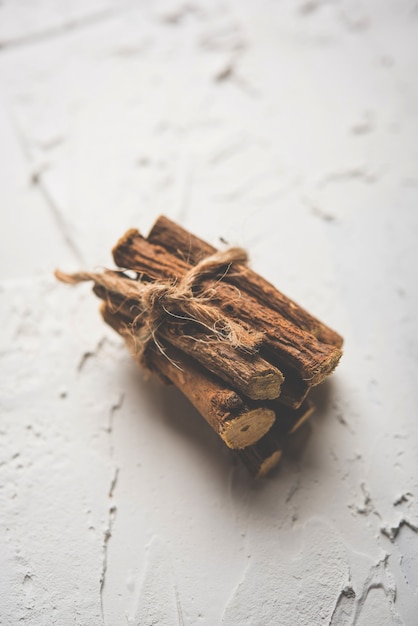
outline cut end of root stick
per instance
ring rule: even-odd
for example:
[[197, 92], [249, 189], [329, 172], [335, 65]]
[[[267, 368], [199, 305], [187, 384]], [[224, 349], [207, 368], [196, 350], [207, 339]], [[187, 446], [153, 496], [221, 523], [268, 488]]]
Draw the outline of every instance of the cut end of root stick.
[[341, 358], [343, 353], [341, 349], [335, 348], [327, 359], [323, 361], [320, 369], [310, 382], [312, 386], [316, 386], [322, 382], [334, 371], [338, 364]]
[[236, 449], [241, 449], [254, 444], [269, 431], [275, 420], [275, 414], [273, 410], [262, 407], [250, 410], [228, 422], [226, 422], [220, 434], [222, 438], [229, 448]]
[[264, 371], [262, 375], [254, 375], [248, 385], [246, 392], [249, 398], [256, 400], [261, 400], [265, 399], [272, 400], [279, 397], [281, 390], [281, 386], [284, 381], [284, 377], [279, 370]]
[[262, 462], [258, 471], [255, 476], [257, 478], [263, 478], [268, 474], [277, 466], [282, 455], [282, 450], [277, 450], [274, 452]]

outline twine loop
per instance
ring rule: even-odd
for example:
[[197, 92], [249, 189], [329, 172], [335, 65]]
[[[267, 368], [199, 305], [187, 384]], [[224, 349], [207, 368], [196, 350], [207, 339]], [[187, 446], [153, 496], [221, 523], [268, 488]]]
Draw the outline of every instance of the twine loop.
[[[236, 263], [245, 264], [249, 261], [246, 251], [241, 248], [230, 248], [224, 251], [217, 252], [204, 259], [186, 273], [181, 279], [173, 281], [158, 280], [151, 282], [130, 279], [121, 272], [106, 270], [102, 273], [90, 272], [80, 272], [72, 274], [66, 274], [58, 270], [54, 274], [63, 282], [74, 284], [86, 281], [92, 281], [107, 292], [111, 302], [113, 294], [123, 303], [128, 303], [140, 311], [126, 329], [136, 357], [145, 364], [145, 352], [149, 344], [153, 343], [163, 352], [158, 336], [159, 330], [164, 323], [177, 324], [191, 322], [204, 328], [208, 338], [229, 343], [234, 348], [252, 353], [256, 351], [263, 338], [262, 333], [246, 327], [225, 315], [213, 302], [220, 298], [216, 293], [216, 283], [221, 281]], [[217, 277], [212, 286], [201, 289], [200, 284], [206, 277]], [[237, 298], [241, 295], [237, 289]], [[115, 314], [118, 307], [114, 307]]]

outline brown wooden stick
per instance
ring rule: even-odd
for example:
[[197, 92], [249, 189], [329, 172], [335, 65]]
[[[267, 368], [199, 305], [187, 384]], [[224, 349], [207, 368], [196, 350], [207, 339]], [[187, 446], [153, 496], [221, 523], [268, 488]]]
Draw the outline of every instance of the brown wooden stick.
[[242, 462], [253, 477], [258, 479], [264, 477], [274, 469], [278, 465], [283, 453], [283, 442], [281, 439], [267, 438], [264, 442], [264, 437], [262, 443], [251, 446], [243, 450], [237, 451], [237, 454]]
[[[233, 272], [227, 274], [223, 280], [234, 285], [252, 295], [261, 303], [279, 313], [299, 327], [312, 334], [322, 342], [341, 348], [344, 341], [340, 335], [317, 319], [278, 290], [266, 280], [244, 265], [238, 265]], [[194, 265], [204, 258], [216, 252], [216, 248], [190, 233], [164, 216], [160, 216], [154, 225], [147, 239], [151, 243], [161, 245], [174, 255], [190, 264]]]
[[[319, 342], [313, 335], [302, 330], [275, 311], [260, 304], [255, 298], [236, 288], [223, 282], [206, 279], [201, 282], [201, 288], [210, 293], [211, 303], [219, 307], [223, 314], [240, 321], [249, 328], [255, 328], [265, 334], [264, 344], [276, 354], [283, 365], [297, 371], [302, 379], [312, 386], [320, 383], [336, 366], [342, 354], [339, 348]], [[113, 250], [114, 259], [117, 265], [138, 271], [151, 279], [180, 279], [191, 269], [188, 264], [167, 252], [163, 247], [149, 243], [136, 230], [130, 230], [119, 241]]]
[[[203, 366], [249, 398], [255, 400], [274, 399], [279, 397], [281, 388], [284, 378], [281, 372], [258, 354], [251, 354], [244, 357], [242, 353], [226, 342], [212, 339], [195, 323], [178, 321], [174, 324], [168, 320], [158, 328], [158, 336], [197, 361]], [[94, 289], [96, 295], [107, 302], [113, 311], [122, 313], [128, 322], [133, 324], [135, 319], [142, 314], [138, 301], [128, 300], [118, 293], [108, 291], [100, 285], [95, 284]]]
[[277, 426], [274, 432], [279, 433], [286, 436], [291, 435], [297, 431], [311, 416], [315, 409], [314, 403], [308, 399], [303, 402], [303, 403], [296, 411], [283, 406], [276, 402], [272, 402], [269, 406], [275, 411], [276, 416]]
[[241, 460], [246, 466], [252, 476], [259, 478], [264, 477], [278, 464], [285, 446], [287, 436], [294, 433], [311, 415], [314, 410], [314, 406], [309, 401], [305, 401], [301, 407], [295, 411], [287, 410], [282, 406], [276, 409], [276, 420], [269, 432], [255, 444], [237, 452], [237, 454]]
[[[187, 333], [193, 334], [186, 328], [186, 335], [178, 324], [175, 331], [169, 332], [170, 322], [166, 321], [159, 329], [159, 335], [190, 356], [195, 357], [202, 365], [239, 390], [243, 394], [252, 399], [273, 399], [277, 390], [277, 380], [281, 381], [279, 401], [283, 404], [295, 409], [299, 407], [309, 392], [311, 385], [301, 379], [298, 373], [288, 368], [284, 368], [282, 373], [274, 364], [277, 360], [273, 352], [267, 352], [262, 347], [260, 355], [244, 355], [226, 344], [222, 344], [222, 353], [218, 354], [219, 344], [207, 345], [207, 337], [197, 325], [193, 333], [198, 340], [199, 350], [194, 354], [192, 350], [196, 348], [194, 339], [187, 338]], [[96, 283], [93, 289], [97, 296], [106, 301], [114, 312], [122, 313], [126, 319], [126, 323], [132, 323], [136, 317], [142, 315], [142, 310], [137, 299], [129, 298], [121, 295], [126, 278], [115, 272], [122, 284], [120, 291], [111, 291]], [[210, 365], [211, 357], [207, 354], [210, 350], [215, 351], [214, 356], [215, 362]], [[273, 378], [269, 377], [273, 368]], [[228, 357], [225, 353], [224, 349], [228, 351]], [[283, 383], [283, 373], [286, 378]], [[248, 374], [251, 367], [252, 374]]]
[[221, 378], [249, 398], [255, 400], [264, 400], [278, 398], [284, 378], [281, 372], [257, 354], [243, 356], [239, 351], [226, 343], [215, 340], [208, 340], [206, 335], [200, 332], [197, 326], [191, 324], [188, 328], [186, 325], [180, 335], [178, 329], [169, 324], [163, 331], [162, 335], [169, 343], [193, 358], [210, 371]]
[[[236, 451], [252, 476], [260, 478], [268, 474], [279, 462], [285, 442], [286, 436], [296, 431], [309, 417], [313, 410], [313, 405], [307, 401], [297, 410], [293, 411], [271, 401], [269, 407], [277, 417], [271, 427], [257, 442]], [[125, 316], [123, 310], [119, 309], [116, 313], [113, 308], [115, 303], [111, 304], [103, 302], [101, 306], [101, 312], [105, 321], [129, 342], [129, 329], [131, 322], [131, 314]], [[152, 346], [149, 357], [151, 361], [151, 367], [163, 383], [173, 383], [178, 385], [178, 371], [171, 369], [171, 373], [176, 375], [169, 377], [164, 360]], [[222, 391], [222, 411], [226, 405], [229, 411], [232, 407], [235, 409], [240, 407], [240, 400], [233, 391], [225, 395]], [[204, 394], [206, 399], [207, 382], [207, 378], [204, 382]], [[192, 375], [194, 382], [196, 379], [196, 371], [193, 370]], [[100, 296], [105, 295], [95, 288], [95, 292], [99, 291]], [[213, 426], [213, 420], [206, 420]], [[229, 447], [228, 441], [222, 437]], [[202, 410], [199, 405], [197, 410]]]
[[281, 386], [281, 392], [278, 401], [282, 404], [293, 409], [299, 408], [307, 396], [312, 386], [310, 381], [303, 380], [299, 373], [292, 368], [284, 367], [280, 359], [269, 350], [267, 352], [262, 346], [260, 353], [266, 360], [274, 365], [280, 364], [282, 373], [285, 379]]
[[[233, 390], [207, 372], [197, 363], [171, 346], [164, 345], [164, 354], [160, 353], [155, 345], [151, 344], [146, 348], [146, 358], [149, 369], [175, 384], [191, 402], [230, 448], [241, 449], [253, 444], [261, 438], [271, 427], [275, 419], [274, 411], [270, 408], [254, 404], [250, 406]], [[129, 326], [124, 319], [122, 314], [113, 312], [104, 301], [101, 307], [101, 312], [104, 319], [110, 326], [123, 336], [128, 345], [132, 350], [132, 338]]]

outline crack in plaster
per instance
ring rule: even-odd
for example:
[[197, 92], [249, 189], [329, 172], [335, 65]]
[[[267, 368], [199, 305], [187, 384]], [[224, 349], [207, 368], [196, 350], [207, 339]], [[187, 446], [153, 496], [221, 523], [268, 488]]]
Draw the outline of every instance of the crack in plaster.
[[180, 25], [188, 16], [193, 16], [198, 18], [202, 16], [202, 8], [187, 2], [181, 4], [177, 7], [163, 12], [160, 12], [159, 17], [161, 22], [168, 25], [172, 26], [176, 26]]
[[37, 172], [32, 177], [32, 183], [39, 191], [63, 239], [68, 248], [76, 259], [81, 265], [84, 265], [84, 257], [80, 249], [71, 234], [71, 226], [65, 218], [58, 204], [54, 199], [50, 191], [43, 180], [42, 172]]
[[[99, 356], [105, 345], [108, 341], [106, 337], [102, 337], [97, 343], [94, 350], [87, 350], [82, 354], [79, 362], [77, 366], [77, 372], [82, 372], [86, 364], [91, 358]], [[118, 409], [122, 406], [123, 397], [121, 401], [120, 398], [116, 403], [115, 407], [111, 407], [111, 411]], [[120, 405], [118, 404], [120, 401]]]
[[322, 6], [326, 4], [326, 1], [321, 1], [309, 0], [307, 1], [302, 3], [299, 7], [299, 14], [303, 16], [309, 16], [313, 14], [319, 10]]
[[[108, 558], [109, 542], [112, 535], [114, 525], [117, 513], [117, 508], [115, 504], [111, 504], [108, 511], [108, 519], [107, 526], [104, 532], [103, 538], [102, 551], [103, 555], [101, 572], [99, 581], [100, 587], [99, 591], [100, 595], [100, 602], [101, 614], [103, 626], [105, 626], [104, 597], [104, 593], [108, 568]], [[109, 420], [108, 425], [105, 430], [109, 436], [109, 455], [112, 459], [114, 452], [113, 437], [114, 418], [116, 414], [121, 408], [124, 402], [125, 394], [120, 392], [117, 399], [111, 406], [109, 412]], [[119, 476], [120, 468], [115, 465], [114, 473], [110, 482], [108, 493], [108, 499], [112, 502], [117, 485]], [[94, 354], [100, 350], [105, 340], [101, 340]]]
[[[150, 624], [172, 625], [177, 621], [179, 626], [184, 626], [184, 619], [180, 601], [180, 597], [173, 570], [171, 558], [165, 542], [159, 535], [153, 535], [146, 547], [147, 556], [143, 576], [128, 619], [128, 624], [135, 626]], [[174, 619], [177, 614], [177, 620]]]
[[406, 526], [415, 533], [418, 533], [418, 525], [413, 524], [412, 522], [408, 520], [403, 516], [398, 523], [394, 526], [390, 526], [386, 525], [381, 528], [381, 533], [388, 537], [393, 544], [403, 526]]
[[286, 496], [285, 503], [288, 504], [301, 488], [301, 478], [300, 473], [298, 473], [295, 480], [291, 486], [290, 487]]
[[362, 166], [358, 166], [338, 171], [330, 172], [324, 175], [318, 184], [318, 188], [323, 188], [331, 184], [336, 183], [334, 184], [354, 181], [358, 181], [370, 184], [375, 183], [378, 178], [376, 174], [372, 173]]
[[237, 584], [233, 587], [225, 606], [224, 609], [221, 620], [220, 621], [221, 625], [228, 625], [228, 613], [230, 608], [234, 601], [234, 597], [238, 594], [241, 586], [243, 586], [246, 581], [249, 570], [252, 564], [250, 558], [249, 558], [243, 570], [239, 580]]
[[[0, 51], [8, 50], [26, 46], [46, 41], [93, 26], [121, 14], [121, 8], [113, 8], [100, 11], [64, 22], [39, 31], [30, 32], [14, 38], [6, 39], [0, 42]], [[124, 9], [127, 10], [129, 6], [125, 6]]]
[[[318, 206], [314, 205], [310, 207], [311, 213], [316, 217], [318, 217], [325, 222], [329, 222], [328, 223], [337, 221], [336, 220], [336, 216], [329, 212], [324, 210]], [[344, 419], [344, 423], [346, 423], [345, 421]]]
[[[54, 223], [62, 237], [65, 244], [80, 265], [84, 265], [84, 256], [71, 235], [71, 227], [65, 218], [61, 210], [48, 189], [42, 177], [43, 173], [49, 164], [45, 164], [33, 171], [30, 181], [38, 190], [45, 204], [49, 211]], [[19, 145], [23, 155], [30, 168], [33, 170], [33, 160], [31, 156], [27, 138], [24, 135], [18, 124], [12, 115], [10, 119]]]
[[363, 495], [364, 500], [362, 506], [355, 505], [351, 505], [348, 507], [356, 512], [357, 514], [366, 516], [367, 517], [372, 514], [376, 515], [381, 521], [382, 517], [376, 507], [369, 492], [365, 483], [361, 483], [361, 488]]
[[329, 626], [350, 626], [352, 623], [352, 616], [355, 606], [355, 602], [356, 594], [352, 584], [351, 575], [348, 582], [341, 590], [337, 598], [334, 609], [329, 622]]
[[115, 417], [117, 413], [122, 407], [125, 398], [125, 394], [121, 392], [118, 397], [118, 398], [111, 406], [109, 411], [108, 424], [105, 430], [109, 437], [109, 451], [110, 457], [113, 457], [114, 450], [113, 435], [114, 423]]
[[371, 591], [378, 589], [382, 590], [388, 601], [394, 624], [398, 626], [402, 626], [403, 622], [398, 615], [394, 607], [396, 599], [396, 584], [388, 568], [388, 561], [390, 556], [387, 552], [383, 558], [370, 568], [369, 574], [366, 578], [363, 584], [361, 593], [358, 598], [352, 624], [355, 626], [358, 622], [368, 597]]
[[398, 506], [404, 503], [409, 503], [410, 498], [413, 498], [413, 494], [412, 493], [407, 491], [407, 492], [401, 494], [394, 500], [393, 505], [394, 506]]
[[[116, 505], [112, 504], [109, 508], [107, 526], [104, 532], [103, 538], [102, 551], [103, 555], [102, 560], [102, 565], [99, 583], [100, 603], [101, 615], [103, 626], [105, 626], [104, 601], [104, 592], [108, 567], [108, 556], [109, 542], [112, 535], [113, 527], [116, 519], [117, 511]], [[110, 485], [108, 493], [108, 498], [112, 500], [117, 483], [119, 474], [119, 468], [116, 466]]]
[[102, 337], [97, 344], [95, 350], [88, 350], [83, 353], [77, 367], [77, 372], [81, 372], [84, 368], [89, 359], [94, 357], [98, 357], [106, 342], [106, 338]]
[[173, 585], [175, 596], [177, 613], [178, 621], [179, 626], [184, 626], [184, 623], [182, 611], [179, 594], [178, 589], [176, 584], [174, 583]]

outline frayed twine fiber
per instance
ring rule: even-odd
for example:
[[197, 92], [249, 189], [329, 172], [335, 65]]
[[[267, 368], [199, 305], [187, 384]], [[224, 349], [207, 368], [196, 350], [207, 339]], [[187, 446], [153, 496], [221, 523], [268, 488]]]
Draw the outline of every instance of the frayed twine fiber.
[[208, 339], [215, 339], [229, 343], [232, 347], [252, 353], [256, 351], [263, 338], [263, 333], [246, 328], [223, 314], [212, 302], [214, 298], [214, 288], [207, 289], [196, 295], [193, 291], [204, 277], [221, 275], [219, 282], [228, 273], [234, 263], [248, 263], [248, 257], [246, 251], [240, 248], [231, 248], [225, 251], [217, 252], [202, 260], [179, 280], [170, 282], [165, 281], [145, 282], [130, 279], [119, 272], [106, 270], [102, 273], [82, 272], [67, 274], [57, 270], [55, 275], [60, 281], [71, 284], [77, 284], [86, 281], [92, 281], [110, 294], [113, 294], [123, 300], [128, 300], [139, 308], [140, 312], [127, 327], [126, 338], [137, 359], [146, 367], [145, 350], [151, 342], [164, 354], [158, 338], [158, 330], [165, 321], [176, 322], [190, 321], [199, 324], [208, 331]]

